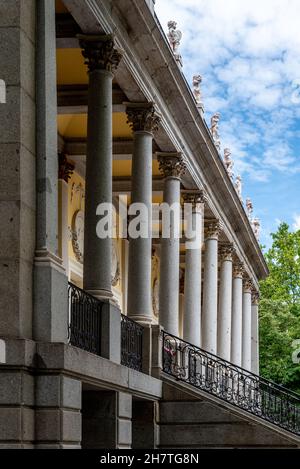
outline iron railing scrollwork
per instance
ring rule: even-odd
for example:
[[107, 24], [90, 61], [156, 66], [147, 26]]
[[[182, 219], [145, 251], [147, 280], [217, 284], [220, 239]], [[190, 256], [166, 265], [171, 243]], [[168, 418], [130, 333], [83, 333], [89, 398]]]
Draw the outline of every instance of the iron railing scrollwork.
[[92, 353], [99, 355], [101, 355], [101, 314], [103, 303], [99, 300], [83, 290], [71, 283], [70, 282], [68, 288], [69, 310], [69, 340], [70, 344]]
[[231, 363], [163, 331], [162, 336], [162, 349], [163, 371], [179, 380], [198, 388], [263, 419], [295, 434], [300, 434], [300, 396], [297, 394]]
[[127, 317], [128, 316], [121, 315], [121, 364], [128, 367], [138, 371], [142, 371], [142, 358], [143, 336], [143, 332], [144, 328], [141, 325]]

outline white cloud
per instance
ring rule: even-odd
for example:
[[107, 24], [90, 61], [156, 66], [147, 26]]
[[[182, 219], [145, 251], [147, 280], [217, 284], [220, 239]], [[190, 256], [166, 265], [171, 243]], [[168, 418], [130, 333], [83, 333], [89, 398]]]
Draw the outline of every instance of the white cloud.
[[296, 214], [293, 216], [294, 224], [293, 222], [293, 227], [294, 231], [296, 231], [300, 230], [300, 214]]
[[300, 0], [253, 0], [246, 2], [239, 0], [173, 0], [171, 13], [169, 0], [157, 0], [156, 11], [164, 29], [167, 30], [167, 21], [174, 18], [183, 34], [181, 48], [184, 64], [184, 72], [190, 82], [193, 74], [200, 73], [204, 76], [202, 87], [207, 123], [213, 112], [221, 111], [220, 134], [223, 147], [231, 148], [237, 172], [246, 173], [253, 180], [266, 181], [274, 170], [285, 173], [300, 171], [300, 159], [295, 153], [290, 142], [296, 135], [295, 125], [296, 119], [300, 119], [300, 103], [293, 103], [293, 81], [300, 78], [300, 39], [299, 28]]

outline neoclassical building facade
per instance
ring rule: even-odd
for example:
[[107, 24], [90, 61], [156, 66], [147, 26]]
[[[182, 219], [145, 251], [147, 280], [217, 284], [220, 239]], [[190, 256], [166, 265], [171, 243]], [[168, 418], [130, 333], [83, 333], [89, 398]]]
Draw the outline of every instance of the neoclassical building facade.
[[[250, 202], [244, 207], [238, 182], [233, 185], [229, 150], [221, 158], [215, 114], [209, 130], [199, 94], [200, 76], [194, 76], [194, 93], [187, 84], [181, 69], [182, 60], [178, 48], [180, 37], [172, 20], [168, 39], [158, 21], [153, 0], [11, 0], [0, 3], [1, 66], [0, 79], [6, 84], [6, 103], [0, 103], [0, 166], [1, 170], [0, 207], [2, 218], [0, 253], [0, 448], [167, 448], [299, 446], [300, 416], [298, 397], [259, 376], [259, 281], [269, 274], [249, 213]], [[130, 229], [135, 204], [143, 204], [150, 219], [146, 236], [134, 236]], [[112, 236], [99, 238], [100, 204], [113, 205], [112, 225], [119, 227]], [[190, 205], [190, 219], [182, 222], [180, 210], [174, 210], [168, 220], [169, 236], [162, 236], [163, 216], [155, 208], [163, 204], [167, 207]], [[200, 241], [190, 249], [184, 229], [180, 236], [173, 235], [185, 222], [198, 227]], [[139, 230], [145, 225], [141, 216]]]

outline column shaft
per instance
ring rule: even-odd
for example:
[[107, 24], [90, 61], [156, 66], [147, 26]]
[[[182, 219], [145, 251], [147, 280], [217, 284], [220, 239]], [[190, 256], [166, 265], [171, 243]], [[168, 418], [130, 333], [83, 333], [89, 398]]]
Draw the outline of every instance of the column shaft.
[[[80, 44], [83, 49], [83, 55], [89, 67], [88, 114], [87, 145], [86, 170], [85, 230], [84, 243], [84, 272], [83, 285], [85, 290], [100, 298], [108, 298], [112, 297], [111, 283], [112, 227], [112, 86], [113, 72], [116, 68], [121, 58], [120, 52], [114, 48], [114, 41], [112, 36], [108, 35], [97, 36], [79, 35]], [[97, 211], [100, 204], [107, 204], [105, 210]], [[103, 222], [102, 230], [96, 230]]]
[[202, 348], [211, 353], [216, 354], [217, 352], [217, 315], [218, 293], [218, 237], [219, 229], [218, 224], [214, 223], [209, 227], [205, 244], [204, 276], [203, 291], [203, 304], [202, 327]]
[[251, 287], [246, 283], [245, 283], [243, 295], [243, 306], [242, 329], [242, 367], [250, 371], [251, 371]]
[[112, 74], [105, 70], [95, 70], [90, 73], [88, 109], [87, 156], [86, 161], [86, 185], [85, 218], [84, 259], [84, 288], [97, 296], [112, 296], [111, 289], [111, 260], [112, 246], [110, 237], [99, 239], [96, 232], [96, 228], [99, 218], [96, 213], [98, 205], [102, 203], [112, 204]]
[[151, 323], [152, 319], [151, 284], [152, 240], [152, 148], [153, 135], [152, 132], [156, 129], [159, 121], [159, 117], [155, 110], [153, 103], [128, 103], [127, 108], [128, 120], [132, 127], [134, 134], [134, 144], [132, 160], [132, 181], [131, 204], [141, 204], [141, 209], [138, 209], [137, 215], [139, 220], [140, 229], [140, 235], [137, 237], [132, 235], [129, 229], [128, 303], [128, 315], [133, 319], [142, 323]]
[[259, 315], [258, 294], [254, 293], [252, 297], [251, 316], [251, 371], [256, 374], [259, 374]]
[[[189, 226], [187, 226], [187, 233], [197, 229], [196, 237], [200, 239], [189, 240], [186, 246], [185, 262], [184, 301], [183, 339], [197, 346], [201, 347], [201, 280], [202, 236], [203, 214], [203, 198], [202, 194], [195, 194], [187, 192], [183, 194], [184, 203], [192, 203], [192, 211], [186, 222]], [[199, 226], [200, 228], [200, 237], [199, 234]]]
[[[164, 327], [166, 331], [174, 335], [178, 336], [179, 330], [179, 257], [180, 245], [179, 241], [180, 213], [180, 176], [184, 171], [184, 167], [181, 157], [177, 154], [163, 154], [161, 152], [158, 156], [161, 170], [165, 176], [164, 191], [164, 205], [170, 209], [170, 217], [168, 223], [170, 224], [169, 237], [162, 236], [161, 243], [160, 282], [159, 306], [160, 304], [159, 318], [160, 324]], [[163, 224], [167, 221], [163, 217]], [[163, 230], [168, 227], [163, 226]]]
[[232, 301], [232, 311], [231, 334], [231, 362], [238, 366], [242, 366], [242, 312], [243, 290], [243, 282], [242, 278], [243, 272], [243, 267], [241, 263], [235, 265], [233, 271]]
[[218, 356], [230, 361], [231, 343], [231, 323], [232, 301], [232, 246], [224, 247], [221, 252], [221, 259], [222, 259], [220, 271], [220, 283], [219, 300], [218, 323], [218, 347], [217, 352]]

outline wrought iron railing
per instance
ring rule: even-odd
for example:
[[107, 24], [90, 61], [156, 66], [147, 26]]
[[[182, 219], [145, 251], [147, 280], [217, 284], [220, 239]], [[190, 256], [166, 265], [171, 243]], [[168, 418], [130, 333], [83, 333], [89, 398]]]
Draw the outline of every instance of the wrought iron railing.
[[143, 356], [142, 352], [143, 342], [143, 326], [132, 320], [126, 316], [121, 315], [121, 364], [128, 367], [138, 371], [142, 371], [142, 360]]
[[70, 344], [92, 353], [99, 355], [101, 355], [101, 312], [103, 303], [99, 300], [73, 284], [69, 283], [68, 289], [69, 309], [69, 338]]
[[163, 371], [179, 380], [194, 386], [244, 410], [295, 434], [300, 434], [300, 396], [293, 392], [233, 364], [163, 331], [163, 344], [162, 349]]

